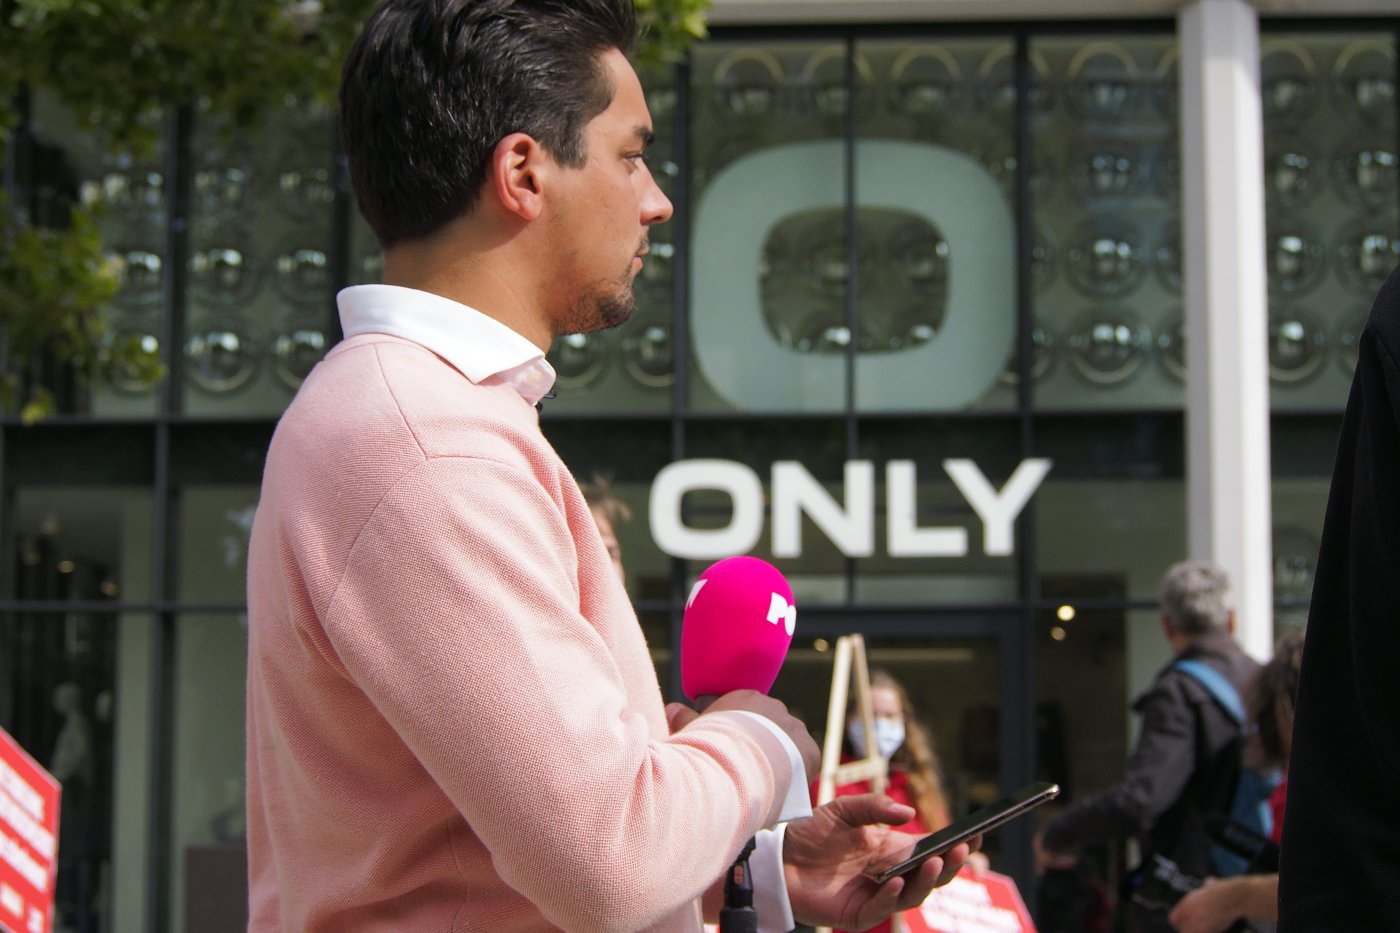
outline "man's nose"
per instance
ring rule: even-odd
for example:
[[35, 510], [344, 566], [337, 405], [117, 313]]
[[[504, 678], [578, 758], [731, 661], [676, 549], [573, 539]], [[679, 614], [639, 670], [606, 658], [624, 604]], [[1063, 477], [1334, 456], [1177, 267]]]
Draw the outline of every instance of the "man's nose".
[[654, 224], [663, 223], [670, 219], [673, 213], [673, 205], [648, 171], [648, 189], [642, 203], [642, 222], [648, 226]]

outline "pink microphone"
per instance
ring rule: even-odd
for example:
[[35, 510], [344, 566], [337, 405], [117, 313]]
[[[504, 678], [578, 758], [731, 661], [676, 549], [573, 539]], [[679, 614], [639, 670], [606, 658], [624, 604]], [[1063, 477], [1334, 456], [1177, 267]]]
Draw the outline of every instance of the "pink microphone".
[[683, 618], [681, 638], [681, 671], [683, 692], [701, 709], [721, 694], [740, 689], [750, 689], [766, 693], [771, 689], [793, 638], [796, 616], [792, 590], [782, 573], [766, 561], [748, 556], [734, 556], [715, 562], [700, 575], [689, 595]]

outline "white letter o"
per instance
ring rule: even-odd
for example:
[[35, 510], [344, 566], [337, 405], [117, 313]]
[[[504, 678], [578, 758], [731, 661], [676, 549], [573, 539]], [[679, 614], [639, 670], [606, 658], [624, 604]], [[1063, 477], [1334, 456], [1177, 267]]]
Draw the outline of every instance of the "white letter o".
[[[713, 559], [747, 553], [757, 545], [763, 528], [763, 496], [761, 480], [753, 471], [741, 463], [716, 459], [693, 459], [674, 462], [663, 468], [652, 483], [649, 500], [649, 519], [652, 538], [662, 551], [672, 556], [690, 559]], [[682, 499], [686, 493], [700, 488], [726, 492], [732, 501], [732, 516], [726, 528], [699, 530], [685, 526], [681, 512]]]

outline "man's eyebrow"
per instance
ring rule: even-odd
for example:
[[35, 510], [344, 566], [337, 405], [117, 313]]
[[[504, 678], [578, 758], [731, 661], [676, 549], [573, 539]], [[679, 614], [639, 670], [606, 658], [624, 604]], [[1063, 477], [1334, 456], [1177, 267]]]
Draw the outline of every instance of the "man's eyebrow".
[[656, 136], [651, 127], [639, 125], [634, 128], [634, 133], [644, 147], [649, 146], [654, 143]]

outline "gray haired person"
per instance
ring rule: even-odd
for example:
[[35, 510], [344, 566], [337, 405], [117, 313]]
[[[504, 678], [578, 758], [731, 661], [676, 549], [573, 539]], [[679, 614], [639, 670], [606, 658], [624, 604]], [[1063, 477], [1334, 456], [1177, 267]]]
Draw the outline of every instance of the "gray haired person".
[[[1212, 563], [1196, 560], [1174, 564], [1163, 577], [1159, 599], [1161, 628], [1175, 655], [1131, 707], [1142, 720], [1139, 737], [1120, 780], [1111, 787], [1076, 802], [1047, 822], [1035, 839], [1037, 863], [1041, 870], [1071, 865], [1076, 851], [1086, 845], [1135, 837], [1141, 845], [1142, 866], [1151, 868], [1157, 855], [1169, 859], [1185, 874], [1202, 877], [1213, 874], [1210, 855], [1213, 843], [1205, 828], [1205, 814], [1227, 812], [1241, 766], [1241, 728], [1200, 679], [1181, 667], [1181, 662], [1197, 662], [1226, 679], [1241, 696], [1260, 666], [1234, 642], [1235, 617], [1227, 574]], [[1134, 933], [1170, 932], [1165, 908], [1144, 905], [1127, 897], [1126, 928]]]

